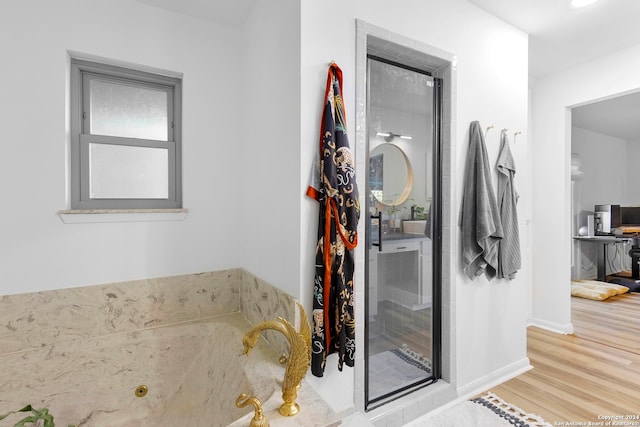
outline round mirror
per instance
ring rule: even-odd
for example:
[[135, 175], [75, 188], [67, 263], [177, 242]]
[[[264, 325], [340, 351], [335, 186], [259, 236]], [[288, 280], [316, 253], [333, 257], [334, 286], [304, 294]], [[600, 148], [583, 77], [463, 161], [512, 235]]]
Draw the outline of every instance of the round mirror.
[[371, 150], [369, 164], [369, 183], [372, 195], [381, 204], [385, 206], [396, 206], [406, 201], [410, 194], [413, 182], [413, 175], [409, 159], [401, 148], [396, 145], [389, 143], [383, 143]]

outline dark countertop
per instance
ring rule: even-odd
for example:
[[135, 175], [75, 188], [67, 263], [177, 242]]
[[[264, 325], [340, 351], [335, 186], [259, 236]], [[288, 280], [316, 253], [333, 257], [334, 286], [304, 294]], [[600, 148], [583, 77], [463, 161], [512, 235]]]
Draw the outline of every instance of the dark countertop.
[[[423, 234], [404, 233], [397, 231], [399, 232], [392, 232], [384, 233], [382, 237], [383, 241], [397, 240], [416, 239], [425, 239], [429, 237]], [[374, 237], [377, 241], [377, 234], [378, 233], [374, 234]]]

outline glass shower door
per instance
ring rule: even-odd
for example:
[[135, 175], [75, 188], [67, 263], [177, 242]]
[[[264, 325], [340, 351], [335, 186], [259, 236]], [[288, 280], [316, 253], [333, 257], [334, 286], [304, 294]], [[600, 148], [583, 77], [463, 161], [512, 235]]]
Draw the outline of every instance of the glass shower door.
[[427, 74], [383, 59], [370, 56], [368, 60], [368, 121], [369, 168], [367, 188], [368, 202], [367, 244], [366, 338], [366, 368], [365, 399], [368, 410], [401, 394], [436, 381], [434, 365], [440, 357], [434, 351], [433, 267], [434, 263], [433, 220], [438, 211], [433, 205], [438, 157], [437, 148], [439, 97], [437, 91], [438, 81]]

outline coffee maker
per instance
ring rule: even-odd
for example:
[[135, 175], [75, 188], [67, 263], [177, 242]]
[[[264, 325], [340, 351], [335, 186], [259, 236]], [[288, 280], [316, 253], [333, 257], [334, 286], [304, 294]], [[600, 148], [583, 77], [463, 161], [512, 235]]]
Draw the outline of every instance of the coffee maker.
[[621, 212], [620, 205], [595, 205], [594, 221], [595, 233], [597, 235], [612, 235], [615, 229], [621, 226]]

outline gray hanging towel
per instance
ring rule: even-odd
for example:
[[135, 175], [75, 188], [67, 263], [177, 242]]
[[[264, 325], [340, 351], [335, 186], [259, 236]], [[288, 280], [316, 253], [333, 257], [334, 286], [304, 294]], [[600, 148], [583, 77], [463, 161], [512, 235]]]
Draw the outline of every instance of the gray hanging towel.
[[516, 207], [519, 196], [514, 185], [514, 177], [516, 172], [515, 163], [510, 149], [506, 131], [502, 131], [501, 136], [501, 147], [497, 162], [498, 178], [498, 202], [500, 209], [500, 215], [504, 236], [499, 245], [499, 259], [498, 278], [514, 279], [516, 273], [521, 267], [521, 257], [519, 237], [518, 220]]
[[484, 139], [480, 125], [476, 120], [470, 124], [469, 137], [469, 150], [467, 155], [461, 214], [462, 264], [465, 274], [472, 280], [484, 273], [489, 281], [496, 276], [498, 264], [498, 244], [503, 237], [503, 232], [493, 186]]

